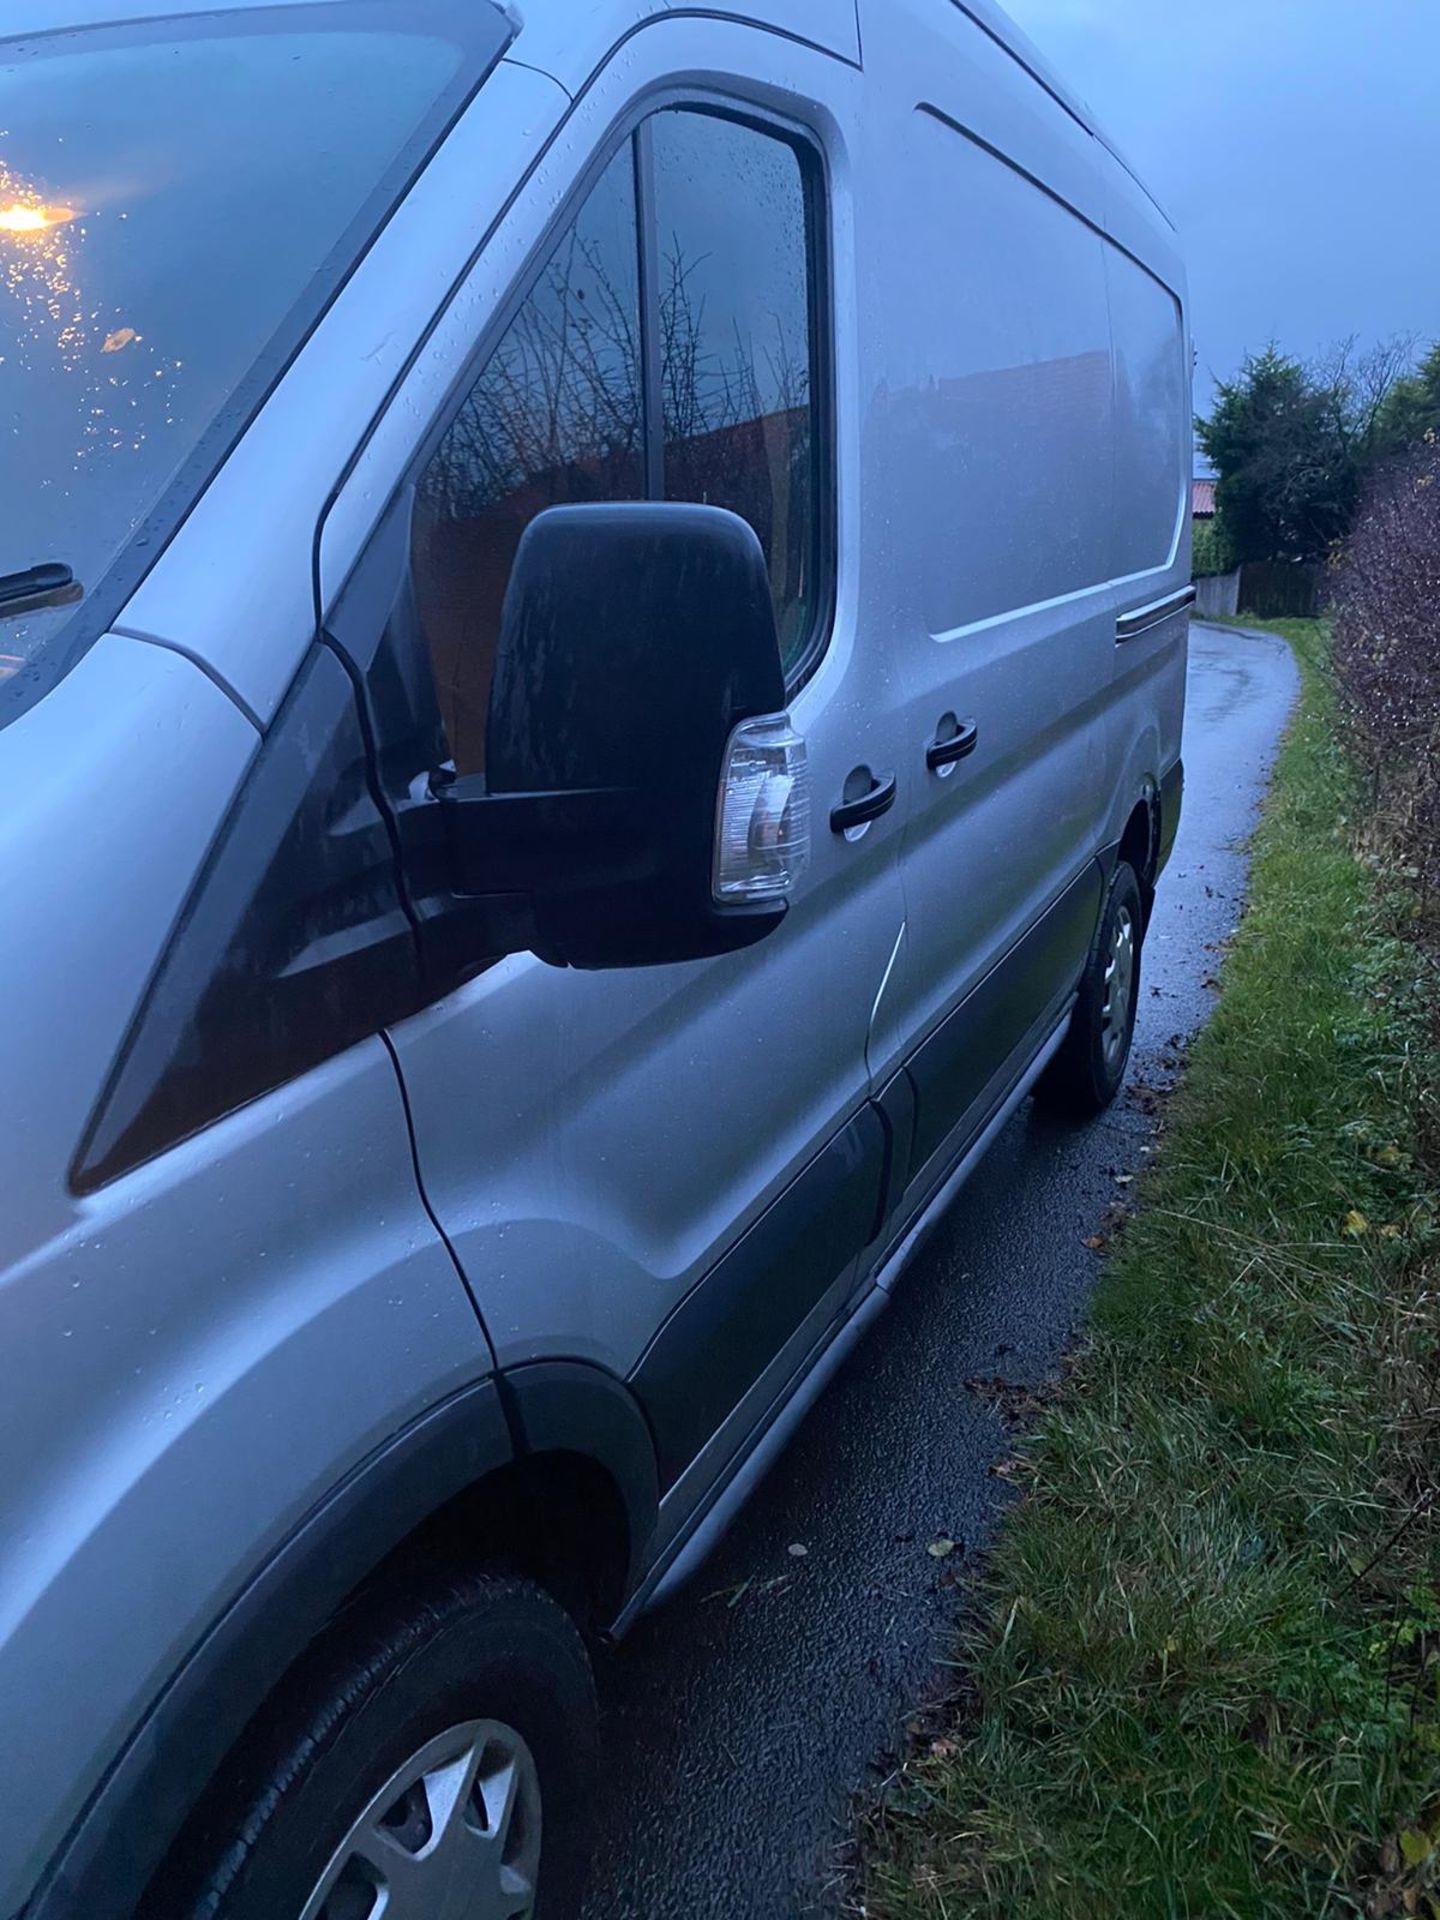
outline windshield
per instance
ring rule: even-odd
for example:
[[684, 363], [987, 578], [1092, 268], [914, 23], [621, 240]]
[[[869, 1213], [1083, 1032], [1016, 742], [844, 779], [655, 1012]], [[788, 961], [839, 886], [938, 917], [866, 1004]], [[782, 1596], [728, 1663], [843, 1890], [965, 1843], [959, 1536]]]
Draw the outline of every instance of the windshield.
[[500, 14], [471, 0], [311, 2], [0, 40], [0, 725], [47, 688], [108, 620], [385, 217], [396, 196], [506, 41]]

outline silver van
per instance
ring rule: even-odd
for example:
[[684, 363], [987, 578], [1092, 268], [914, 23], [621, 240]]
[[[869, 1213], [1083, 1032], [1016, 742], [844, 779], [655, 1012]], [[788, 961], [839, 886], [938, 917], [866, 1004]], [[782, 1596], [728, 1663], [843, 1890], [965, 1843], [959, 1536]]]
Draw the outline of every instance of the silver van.
[[452, 1920], [573, 1910], [597, 1740], [587, 1644], [616, 1636], [692, 1571], [897, 1283], [910, 1253], [1016, 1106], [1032, 1093], [1083, 1117], [1114, 1097], [1126, 1066], [1150, 900], [1177, 828], [1187, 621], [1190, 362], [1183, 273], [1171, 227], [1080, 106], [987, 0], [280, 0], [11, 0], [0, 35], [0, 1105], [5, 1167], [0, 1229], [0, 1699], [10, 1762], [0, 1803], [3, 1920]]

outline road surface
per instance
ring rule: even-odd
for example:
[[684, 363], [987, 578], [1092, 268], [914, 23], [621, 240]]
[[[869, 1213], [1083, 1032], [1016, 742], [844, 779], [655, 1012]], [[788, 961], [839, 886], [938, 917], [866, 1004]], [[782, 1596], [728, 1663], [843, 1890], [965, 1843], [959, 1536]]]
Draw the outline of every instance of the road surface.
[[[914, 1264], [893, 1306], [822, 1398], [760, 1492], [687, 1592], [640, 1625], [601, 1671], [606, 1767], [597, 1876], [584, 1920], [778, 1920], [837, 1911], [836, 1859], [852, 1795], [873, 1786], [896, 1747], [906, 1711], [931, 1696], [964, 1586], [1011, 1496], [993, 1468], [1009, 1455], [1003, 1398], [976, 1381], [1034, 1387], [1052, 1375], [1082, 1320], [1099, 1257], [1085, 1248], [1153, 1140], [1153, 1090], [1172, 1081], [1178, 1053], [1213, 1004], [1217, 952], [1239, 917], [1246, 871], [1243, 848], [1297, 684], [1289, 651], [1275, 638], [1197, 625], [1192, 633], [1185, 817], [1147, 941], [1142, 1002], [1127, 1093], [1109, 1116], [1082, 1132], [1055, 1129], [1023, 1106]], [[964, 1547], [941, 1562], [925, 1549], [942, 1535]]]

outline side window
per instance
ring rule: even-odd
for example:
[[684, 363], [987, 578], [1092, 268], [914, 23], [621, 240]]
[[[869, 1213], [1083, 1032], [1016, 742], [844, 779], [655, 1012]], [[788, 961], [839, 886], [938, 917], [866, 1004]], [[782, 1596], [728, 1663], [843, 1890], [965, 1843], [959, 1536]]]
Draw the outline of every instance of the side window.
[[548, 507], [588, 501], [643, 498], [645, 487], [636, 186], [632, 146], [626, 144], [597, 183], [489, 359], [418, 482], [413, 565], [417, 608], [432, 660], [443, 724], [457, 769], [462, 774], [482, 771], [488, 701], [502, 605], [519, 539], [529, 521]]
[[653, 116], [616, 154], [548, 259], [418, 479], [412, 558], [416, 605], [432, 663], [443, 724], [458, 773], [483, 772], [488, 701], [502, 606], [518, 543], [528, 521], [550, 506], [601, 500], [664, 498], [725, 506], [750, 521], [767, 553], [787, 674], [804, 660], [824, 604], [822, 500], [816, 350], [819, 323], [815, 192], [809, 152], [776, 134], [703, 110], [667, 110]]
[[815, 297], [808, 189], [799, 150], [779, 138], [717, 115], [666, 111], [652, 122], [661, 335], [666, 498], [725, 506], [751, 522], [767, 553], [787, 675], [812, 639], [819, 595], [819, 525], [812, 334]]

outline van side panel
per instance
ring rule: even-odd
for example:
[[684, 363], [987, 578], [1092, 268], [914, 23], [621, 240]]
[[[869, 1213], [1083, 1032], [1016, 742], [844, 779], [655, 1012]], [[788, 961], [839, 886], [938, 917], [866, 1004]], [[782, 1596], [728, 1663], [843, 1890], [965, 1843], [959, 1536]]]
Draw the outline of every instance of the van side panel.
[[1024, 64], [955, 0], [861, 0], [866, 26], [866, 68], [890, 91], [901, 80], [892, 103], [899, 112], [927, 100], [951, 115], [971, 137], [985, 144], [1097, 227], [1104, 229], [1107, 177], [1097, 163], [1101, 150], [1076, 113], [1037, 81]]
[[1187, 306], [1187, 277], [1176, 234], [1155, 203], [1129, 170], [1109, 151], [1101, 153], [1100, 162], [1104, 179], [1105, 229], [1110, 238], [1177, 295], [1184, 310]]
[[923, 243], [892, 262], [897, 275], [887, 371], [895, 386], [895, 426], [929, 477], [915, 534], [925, 629], [938, 641], [983, 621], [1089, 588], [1105, 576], [1112, 511], [1110, 337], [1103, 240], [1074, 213], [941, 117], [939, 108], [923, 108], [913, 116], [903, 147], [908, 189]]
[[[1107, 258], [1116, 369], [1116, 514], [1114, 526], [1117, 614], [1154, 602], [1185, 587], [1191, 578], [1192, 351], [1188, 319], [1186, 275], [1171, 232], [1134, 178], [1108, 153], [1101, 160], [1106, 179]], [[1114, 646], [1110, 716], [1117, 756], [1104, 836], [1112, 844], [1120, 838], [1139, 793], [1153, 786], [1163, 795], [1176, 794], [1186, 695], [1189, 613], [1182, 612], [1140, 636]], [[1174, 834], [1173, 806], [1162, 806], [1162, 835]]]
[[[1115, 771], [1108, 715], [1116, 619], [1110, 580], [1114, 489], [1113, 376], [1104, 233], [1104, 182], [1092, 137], [960, 9], [888, 1], [867, 14], [868, 147], [861, 175], [866, 224], [861, 330], [867, 356], [866, 485], [871, 498], [866, 562], [879, 575], [904, 696], [911, 801], [905, 865], [907, 936], [871, 1046], [877, 1075], [900, 1063], [999, 964], [1020, 963], [1025, 935], [1084, 871], [1098, 848]], [[921, 1131], [943, 1142], [986, 1080], [977, 1057], [973, 1085], [963, 1069], [934, 1076]], [[975, 722], [979, 744], [947, 777], [927, 769], [924, 750], [948, 722]], [[1077, 941], [1054, 944], [1055, 976], [1032, 983], [1040, 1008], [1075, 984], [1089, 939], [1083, 928]]]

